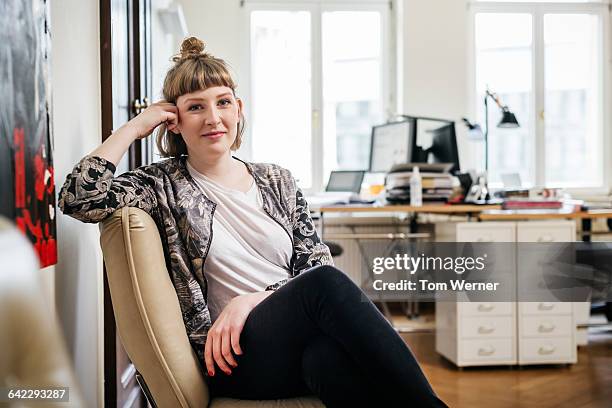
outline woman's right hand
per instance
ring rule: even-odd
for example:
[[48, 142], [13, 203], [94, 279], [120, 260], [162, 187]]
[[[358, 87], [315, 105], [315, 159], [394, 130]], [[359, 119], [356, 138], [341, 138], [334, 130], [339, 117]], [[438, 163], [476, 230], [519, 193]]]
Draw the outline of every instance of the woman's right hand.
[[133, 128], [135, 131], [137, 139], [147, 138], [154, 130], [157, 127], [163, 123], [167, 123], [167, 129], [173, 132], [176, 128], [178, 123], [178, 108], [173, 104], [162, 100], [152, 104], [139, 114], [128, 122], [127, 125]]
[[103, 143], [89, 155], [101, 157], [111, 162], [116, 166], [135, 140], [144, 138], [150, 135], [154, 129], [165, 122], [169, 131], [175, 131], [178, 126], [178, 111], [175, 105], [162, 100], [151, 105], [135, 117], [115, 131]]

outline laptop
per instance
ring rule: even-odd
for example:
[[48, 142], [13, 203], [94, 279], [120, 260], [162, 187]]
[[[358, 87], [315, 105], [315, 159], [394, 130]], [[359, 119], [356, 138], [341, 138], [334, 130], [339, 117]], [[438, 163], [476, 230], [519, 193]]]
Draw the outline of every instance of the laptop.
[[347, 192], [359, 194], [365, 173], [365, 171], [331, 171], [325, 192]]
[[340, 204], [346, 204], [352, 201], [358, 201], [362, 183], [366, 171], [361, 170], [359, 171], [331, 171], [329, 179], [325, 191], [306, 198], [311, 207], [319, 207], [327, 205]]

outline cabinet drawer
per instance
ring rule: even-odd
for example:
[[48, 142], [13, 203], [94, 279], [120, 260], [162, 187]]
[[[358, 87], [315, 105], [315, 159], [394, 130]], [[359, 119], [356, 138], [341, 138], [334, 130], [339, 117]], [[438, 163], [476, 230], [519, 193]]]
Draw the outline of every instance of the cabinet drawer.
[[543, 337], [566, 336], [571, 336], [572, 330], [572, 319], [570, 315], [560, 316], [523, 316], [521, 319], [521, 337]]
[[517, 223], [517, 242], [571, 242], [575, 241], [575, 224], [571, 221], [556, 221], [552, 222], [544, 221], [540, 222], [532, 221], [527, 222], [521, 222]]
[[519, 339], [519, 351], [521, 363], [530, 362], [544, 362], [549, 361], [570, 362], [575, 360], [575, 346], [571, 337], [564, 337], [560, 338], [549, 338], [543, 339], [539, 338]]
[[496, 222], [488, 222], [484, 223], [457, 223], [457, 242], [515, 242], [515, 227], [514, 223]]
[[459, 304], [459, 310], [460, 316], [468, 316], [509, 315], [513, 314], [514, 306], [514, 302], [463, 302]]
[[513, 351], [512, 343], [512, 339], [508, 338], [509, 339], [491, 339], [483, 340], [473, 339], [460, 341], [461, 347], [461, 355], [463, 360], [475, 362], [494, 361], [506, 361], [515, 359], [515, 355]]
[[543, 315], [566, 314], [571, 314], [572, 310], [573, 304], [569, 302], [519, 302], [519, 309], [523, 315]]
[[472, 317], [462, 317], [460, 327], [460, 336], [463, 338], [485, 338], [512, 337], [514, 333], [514, 318], [510, 316], [497, 316], [487, 317], [476, 316]]

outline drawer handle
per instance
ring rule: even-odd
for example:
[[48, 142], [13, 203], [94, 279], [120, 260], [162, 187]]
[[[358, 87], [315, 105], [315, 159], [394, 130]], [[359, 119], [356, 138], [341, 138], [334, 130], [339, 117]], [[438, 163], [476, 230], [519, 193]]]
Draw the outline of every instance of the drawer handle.
[[478, 349], [478, 355], [481, 356], [489, 356], [495, 353], [495, 349], [494, 347], [489, 345], [490, 346], [484, 347], [482, 347]]
[[553, 331], [556, 327], [554, 324], [550, 323], [544, 323], [539, 325], [538, 330], [541, 333], [549, 333]]
[[481, 303], [483, 304], [479, 304], [477, 310], [480, 311], [484, 312], [488, 312], [493, 310], [495, 306], [489, 303]]
[[479, 326], [478, 331], [479, 334], [489, 334], [495, 331], [495, 327], [489, 326]]
[[553, 309], [555, 305], [552, 303], [539, 303], [538, 306], [538, 310], [547, 311], [549, 311]]
[[554, 237], [553, 237], [550, 235], [545, 235], [540, 237], [536, 240], [539, 242], [554, 242]]
[[548, 355], [553, 354], [556, 349], [557, 348], [553, 345], [548, 345], [544, 346], [541, 346], [538, 351], [539, 354], [544, 355]]

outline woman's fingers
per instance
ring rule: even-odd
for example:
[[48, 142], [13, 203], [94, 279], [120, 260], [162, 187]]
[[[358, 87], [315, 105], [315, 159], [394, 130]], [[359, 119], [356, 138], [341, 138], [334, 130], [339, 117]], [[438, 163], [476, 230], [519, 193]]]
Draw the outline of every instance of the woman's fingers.
[[161, 122], [166, 124], [166, 129], [172, 132], [174, 132], [178, 127], [178, 119], [176, 115], [171, 113], [165, 113], [163, 119], [165, 119]]
[[212, 353], [212, 336], [208, 336], [206, 340], [204, 353], [205, 361], [205, 362], [209, 376], [214, 376], [215, 372], [214, 367], [214, 361]]
[[231, 350], [231, 333], [229, 328], [225, 328], [223, 332], [222, 342], [221, 347], [221, 353], [225, 361], [232, 367], [236, 367], [237, 363], [235, 360]]
[[168, 106], [164, 107], [165, 112], [163, 114], [164, 121], [169, 131], [173, 132], [177, 129], [178, 121], [178, 111], [175, 105], [168, 104]]
[[239, 343], [241, 331], [242, 331], [242, 327], [234, 326], [231, 330], [231, 345], [233, 350], [236, 355], [241, 355], [242, 351]]
[[216, 332], [213, 338], [213, 354], [214, 360], [221, 370], [225, 372], [227, 375], [231, 375], [231, 370], [224, 358], [222, 354], [221, 348], [222, 338], [220, 332]]

